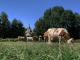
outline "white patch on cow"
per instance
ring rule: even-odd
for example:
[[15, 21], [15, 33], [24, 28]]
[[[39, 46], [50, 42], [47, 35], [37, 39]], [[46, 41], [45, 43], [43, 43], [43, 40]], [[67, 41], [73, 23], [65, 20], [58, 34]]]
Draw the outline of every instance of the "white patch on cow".
[[57, 34], [58, 35], [61, 33], [62, 29], [58, 28], [57, 31], [58, 31]]
[[68, 33], [68, 32], [64, 27], [64, 32]]
[[73, 42], [73, 38], [69, 38], [71, 39], [67, 40], [68, 45], [69, 44]]

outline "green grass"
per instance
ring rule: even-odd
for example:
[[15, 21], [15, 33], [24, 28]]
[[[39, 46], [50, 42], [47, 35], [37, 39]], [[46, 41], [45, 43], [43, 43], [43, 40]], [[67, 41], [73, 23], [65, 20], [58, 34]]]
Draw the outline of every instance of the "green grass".
[[0, 42], [0, 60], [80, 60], [80, 43], [74, 43], [73, 45], [69, 45], [64, 43], [61, 43], [60, 47], [58, 43], [54, 43], [50, 45], [46, 44], [48, 43], [36, 42], [31, 43], [33, 42]]

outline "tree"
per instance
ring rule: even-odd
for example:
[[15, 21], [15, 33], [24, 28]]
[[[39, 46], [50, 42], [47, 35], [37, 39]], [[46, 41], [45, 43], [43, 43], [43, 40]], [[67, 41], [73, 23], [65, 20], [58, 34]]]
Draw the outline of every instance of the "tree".
[[36, 35], [43, 35], [44, 29], [44, 25], [45, 25], [43, 20], [42, 19], [41, 17], [35, 24], [36, 28], [35, 26], [34, 33], [35, 31]]
[[56, 27], [60, 26], [58, 25], [58, 21], [61, 19], [59, 19], [61, 15], [64, 10], [63, 7], [60, 7], [56, 6], [56, 7], [48, 9], [44, 12], [44, 16], [37, 21], [36, 21], [34, 30], [37, 32], [35, 33], [39, 35], [43, 35], [43, 33], [49, 28]]
[[0, 20], [0, 38], [1, 36], [1, 18]]
[[19, 36], [23, 36], [24, 34], [25, 28], [23, 26], [22, 22], [20, 20], [14, 19], [11, 24], [10, 20], [9, 22], [8, 16], [5, 12], [1, 12], [0, 15], [0, 38], [15, 38]]
[[20, 20], [14, 19], [13, 18], [12, 25], [12, 30], [11, 28], [13, 37], [23, 36], [24, 35], [25, 27], [24, 29], [23, 25]]
[[8, 15], [4, 12], [1, 12], [0, 16], [1, 24], [1, 36], [2, 38], [6, 38], [8, 36], [9, 30], [8, 30], [10, 26], [10, 23], [8, 19]]
[[66, 28], [69, 32], [71, 37], [75, 38], [79, 38], [80, 34], [79, 30], [80, 32], [80, 15], [74, 13], [70, 10], [64, 10], [64, 8], [60, 6], [55, 6], [55, 7], [48, 9], [44, 12], [44, 16], [41, 18], [40, 18], [36, 21], [34, 31], [35, 31], [37, 35], [43, 35], [44, 32], [49, 28], [54, 28], [52, 27], [59, 28], [57, 27], [61, 28], [59, 27]]

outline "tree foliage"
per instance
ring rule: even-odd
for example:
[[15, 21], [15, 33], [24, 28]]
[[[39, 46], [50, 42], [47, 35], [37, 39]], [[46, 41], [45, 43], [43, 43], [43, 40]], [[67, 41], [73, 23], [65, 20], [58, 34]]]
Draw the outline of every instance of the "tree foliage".
[[37, 35], [43, 35], [43, 34], [47, 29], [55, 27], [56, 28], [61, 27], [59, 28], [63, 27], [61, 28], [66, 28], [70, 34], [71, 37], [76, 38], [80, 38], [80, 15], [71, 11], [72, 10], [65, 10], [63, 7], [59, 6], [55, 6], [55, 7], [48, 9], [45, 11], [43, 16], [36, 21], [34, 31], [36, 34]]
[[[21, 36], [23, 36], [25, 31], [24, 27], [23, 26], [23, 25], [20, 20], [14, 19], [13, 18], [12, 24], [12, 28], [14, 37]], [[17, 34], [16, 35], [16, 33], [17, 33]]]
[[24, 34], [25, 27], [24, 29], [22, 22], [20, 20], [14, 19], [11, 24], [10, 20], [9, 22], [8, 16], [5, 12], [1, 12], [0, 15], [0, 38], [14, 38], [20, 35], [23, 36]]

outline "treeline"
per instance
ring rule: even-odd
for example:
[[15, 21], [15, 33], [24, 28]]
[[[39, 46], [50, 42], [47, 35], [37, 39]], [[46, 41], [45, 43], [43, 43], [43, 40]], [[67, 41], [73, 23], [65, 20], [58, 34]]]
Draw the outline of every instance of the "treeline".
[[0, 15], [0, 38], [16, 38], [18, 36], [23, 36], [24, 34], [25, 27], [24, 29], [23, 25], [21, 21], [16, 19], [16, 18], [12, 20], [12, 22], [9, 21], [8, 16], [5, 12], [1, 12]]
[[59, 6], [55, 6], [55, 7], [48, 9], [44, 12], [44, 15], [37, 20], [35, 24], [34, 33], [35, 31], [36, 35], [43, 35], [44, 32], [49, 28], [54, 28], [52, 27], [61, 28], [66, 28], [70, 34], [70, 36], [76, 39], [80, 38], [80, 15], [79, 14], [74, 12], [70, 10], [65, 10], [63, 7]]

